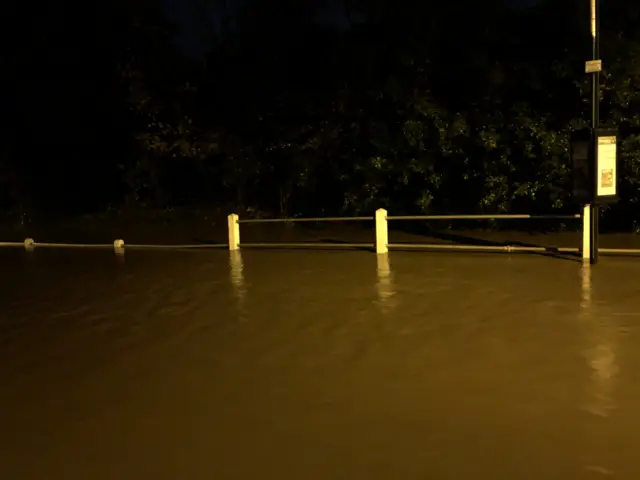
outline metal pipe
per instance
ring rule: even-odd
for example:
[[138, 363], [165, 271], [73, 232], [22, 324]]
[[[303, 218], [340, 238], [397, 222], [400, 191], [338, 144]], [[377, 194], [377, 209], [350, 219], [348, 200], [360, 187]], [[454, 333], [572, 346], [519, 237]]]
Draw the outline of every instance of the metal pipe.
[[[469, 245], [447, 244], [422, 244], [401, 243], [399, 244], [388, 244], [389, 249], [400, 249], [404, 248], [416, 249], [451, 250], [469, 251], [471, 250], [482, 251], [509, 252], [536, 252], [559, 253], [578, 253], [582, 251], [579, 247], [547, 247], [495, 245]], [[253, 243], [242, 243], [242, 247], [252, 247], [261, 248], [268, 247], [291, 248], [302, 247], [325, 248], [374, 248], [373, 243], [337, 243], [303, 242], [296, 243], [286, 242], [255, 242]], [[172, 245], [126, 244], [125, 249], [196, 249], [227, 248], [228, 244], [194, 244]], [[44, 242], [35, 244], [35, 246], [53, 248], [113, 248], [113, 244], [81, 244]], [[613, 255], [640, 255], [640, 249], [626, 248], [598, 248], [599, 253]], [[0, 247], [24, 247], [24, 242], [0, 242]]]
[[39, 242], [35, 242], [34, 246], [37, 247], [62, 248], [108, 248], [112, 249], [114, 248], [113, 244], [87, 244], [63, 243]]
[[[131, 244], [126, 244], [124, 248], [129, 249], [197, 249], [220, 248], [225, 248], [229, 246], [226, 244], [187, 244], [183, 245], [179, 244], [173, 245]], [[57, 248], [114, 248], [113, 244], [86, 244], [42, 242], [43, 243], [37, 242], [33, 245], [36, 247]], [[24, 243], [12, 242], [0, 242], [0, 247], [24, 247]]]
[[351, 221], [374, 221], [374, 216], [360, 216], [358, 217], [328, 217], [306, 218], [293, 218], [259, 219], [241, 219], [237, 222], [241, 224], [250, 223], [282, 223], [317, 222], [328, 222]]
[[125, 249], [199, 249], [222, 248], [228, 248], [228, 244], [186, 244], [182, 245], [178, 244], [174, 245], [161, 245], [139, 244], [125, 244]]
[[613, 254], [611, 255], [619, 254], [636, 255], [640, 255], [640, 249], [626, 249], [606, 248], [599, 248], [598, 251], [601, 254]]
[[495, 219], [553, 219], [557, 220], [566, 219], [577, 219], [581, 218], [581, 214], [569, 215], [540, 215], [518, 214], [497, 214], [493, 215], [489, 214], [482, 214], [480, 215], [423, 215], [401, 216], [388, 216], [387, 220], [454, 220]]
[[266, 248], [270, 247], [279, 248], [303, 248], [305, 247], [314, 248], [374, 248], [374, 243], [314, 243], [310, 242], [306, 243], [302, 242], [298, 243], [262, 242], [264, 243], [241, 243], [240, 248]]
[[479, 251], [502, 252], [512, 253], [525, 252], [560, 253], [578, 253], [580, 249], [572, 247], [571, 248], [559, 247], [560, 248], [552, 247], [504, 246], [490, 245], [466, 245], [444, 244], [389, 244], [388, 247], [394, 249], [410, 248], [411, 249], [427, 249], [442, 250]]

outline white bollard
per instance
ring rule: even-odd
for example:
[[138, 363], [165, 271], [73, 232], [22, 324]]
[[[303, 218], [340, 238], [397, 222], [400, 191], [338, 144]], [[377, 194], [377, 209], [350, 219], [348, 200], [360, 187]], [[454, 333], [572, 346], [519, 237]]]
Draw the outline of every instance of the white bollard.
[[30, 238], [26, 238], [24, 241], [25, 250], [28, 252], [30, 252], [34, 251], [35, 247], [35, 243], [34, 239]]
[[381, 208], [376, 211], [375, 218], [376, 244], [376, 254], [386, 254], [388, 251], [388, 233], [387, 210]]
[[116, 239], [113, 244], [116, 255], [123, 255], [124, 253], [125, 248], [125, 244], [123, 240], [121, 239]]
[[582, 237], [582, 257], [583, 261], [590, 261], [591, 239], [591, 205], [588, 204], [584, 206], [582, 218], [583, 222]]
[[229, 250], [234, 251], [239, 250], [240, 246], [239, 216], [236, 214], [232, 214], [228, 216], [228, 238]]

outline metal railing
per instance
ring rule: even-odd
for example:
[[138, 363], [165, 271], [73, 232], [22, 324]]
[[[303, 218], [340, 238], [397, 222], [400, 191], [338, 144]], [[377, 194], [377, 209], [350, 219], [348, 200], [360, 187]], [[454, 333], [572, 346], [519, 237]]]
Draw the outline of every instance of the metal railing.
[[[378, 253], [385, 253], [392, 249], [414, 249], [444, 251], [473, 251], [519, 253], [537, 253], [582, 254], [583, 259], [589, 259], [589, 237], [584, 223], [588, 221], [588, 208], [584, 207], [584, 214], [563, 215], [555, 214], [538, 215], [530, 214], [486, 214], [464, 215], [406, 215], [390, 216], [385, 209], [379, 209], [373, 216], [300, 218], [240, 219], [236, 213], [228, 216], [229, 250], [237, 250], [243, 247], [258, 247], [293, 248], [297, 247], [342, 248], [372, 248]], [[388, 221], [421, 221], [462, 220], [578, 220], [583, 219], [582, 247], [554, 247], [511, 245], [472, 245], [437, 243], [390, 243], [388, 236]], [[334, 222], [337, 221], [375, 221], [375, 241], [369, 244], [365, 243], [315, 243], [311, 242], [287, 243], [276, 242], [246, 243], [240, 241], [240, 225], [255, 223], [323, 222]], [[640, 255], [640, 249], [608, 249], [600, 248], [599, 252], [605, 254], [627, 254]]]
[[446, 244], [416, 244], [403, 243], [399, 244], [388, 244], [389, 249], [420, 249], [443, 250], [481, 251], [492, 252], [517, 253], [569, 253], [573, 254], [580, 253], [581, 249], [574, 247], [546, 247], [530, 246], [508, 245], [468, 245]]
[[372, 216], [360, 216], [358, 217], [324, 217], [298, 218], [294, 217], [286, 218], [275, 218], [267, 219], [263, 218], [253, 219], [238, 219], [238, 223], [243, 224], [270, 223], [288, 223], [311, 222], [335, 222], [370, 221], [376, 219]]
[[108, 244], [48, 242], [35, 242], [32, 238], [28, 238], [21, 242], [0, 242], [0, 247], [21, 247], [28, 251], [32, 251], [39, 247], [64, 249], [67, 248], [93, 249], [112, 249], [119, 254], [123, 254], [125, 249], [137, 249], [141, 250], [154, 249], [171, 249], [175, 250], [190, 249], [196, 249], [229, 248], [227, 243], [214, 244], [126, 244], [120, 239], [116, 240], [112, 243]]
[[[460, 215], [408, 215], [390, 216], [385, 209], [378, 209], [373, 216], [299, 218], [270, 218], [240, 219], [237, 214], [228, 215], [228, 243], [210, 244], [203, 243], [195, 244], [127, 244], [121, 239], [108, 244], [37, 242], [28, 237], [24, 242], [0, 242], [0, 247], [21, 247], [30, 252], [39, 247], [58, 248], [112, 249], [118, 254], [123, 254], [126, 249], [169, 249], [176, 250], [228, 248], [233, 251], [242, 247], [267, 248], [316, 248], [347, 249], [360, 248], [372, 249], [379, 253], [386, 253], [390, 250], [399, 250], [404, 249], [415, 250], [487, 252], [582, 254], [583, 259], [588, 259], [589, 251], [589, 239], [584, 225], [588, 222], [588, 211], [585, 207], [585, 214], [563, 215], [498, 214]], [[537, 220], [573, 220], [582, 219], [583, 226], [582, 239], [582, 247], [551, 247], [520, 245], [484, 245], [441, 243], [389, 243], [388, 225], [389, 221], [421, 221], [462, 220]], [[250, 224], [348, 222], [364, 222], [371, 221], [375, 223], [375, 239], [370, 243], [332, 242], [240, 242], [240, 224]], [[619, 249], [607, 248], [600, 248], [599, 253], [606, 254], [640, 255], [640, 249], [623, 248]]]
[[498, 219], [502, 220], [519, 219], [542, 219], [565, 220], [577, 219], [581, 218], [581, 214], [569, 215], [540, 215], [518, 214], [497, 214], [491, 215], [482, 214], [478, 215], [422, 215], [400, 216], [387, 216], [387, 220], [391, 220], [395, 221], [400, 220], [494, 220]]

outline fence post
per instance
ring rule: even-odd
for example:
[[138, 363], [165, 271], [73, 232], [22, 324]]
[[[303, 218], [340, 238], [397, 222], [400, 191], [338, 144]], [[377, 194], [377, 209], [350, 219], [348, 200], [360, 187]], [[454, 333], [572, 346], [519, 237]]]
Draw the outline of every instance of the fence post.
[[234, 251], [239, 250], [240, 246], [239, 216], [236, 214], [230, 214], [228, 217], [228, 238], [229, 250]]
[[24, 241], [25, 250], [28, 252], [33, 252], [35, 248], [35, 244], [36, 246], [34, 239], [30, 238], [26, 238]]
[[591, 205], [588, 204], [583, 207], [582, 221], [583, 219], [582, 236], [582, 257], [583, 261], [590, 261], [591, 245], [590, 247], [591, 235]]
[[113, 244], [114, 248], [114, 251], [116, 255], [123, 255], [125, 250], [125, 244], [123, 240], [121, 239], [116, 239]]
[[387, 210], [381, 208], [376, 211], [375, 218], [376, 244], [376, 254], [384, 254], [388, 252], [388, 233]]

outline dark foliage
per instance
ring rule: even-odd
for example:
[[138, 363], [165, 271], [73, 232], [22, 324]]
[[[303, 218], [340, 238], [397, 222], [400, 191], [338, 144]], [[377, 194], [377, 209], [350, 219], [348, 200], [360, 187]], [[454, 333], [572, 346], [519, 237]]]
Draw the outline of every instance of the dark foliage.
[[[366, 213], [383, 206], [396, 213], [429, 212], [577, 212], [570, 194], [568, 136], [589, 119], [589, 83], [583, 66], [590, 53], [588, 1], [548, 1], [526, 11], [507, 8], [501, 0], [433, 2], [343, 0], [344, 16], [352, 25], [347, 29], [320, 28], [313, 23], [314, 2], [265, 1], [223, 17], [217, 30], [203, 20], [203, 46], [212, 46], [205, 60], [188, 59], [176, 51], [172, 25], [166, 21], [156, 0], [114, 1], [83, 16], [59, 6], [47, 16], [23, 8], [6, 16], [7, 25], [22, 25], [2, 63], [5, 126], [0, 154], [0, 202], [6, 210], [75, 214], [110, 207], [229, 206], [285, 216]], [[632, 0], [607, 0], [602, 6], [602, 118], [620, 129], [623, 166], [622, 201], [604, 215], [629, 224], [638, 218], [640, 170], [640, 33], [637, 8]], [[208, 9], [206, 1], [193, 0], [193, 8]]]

